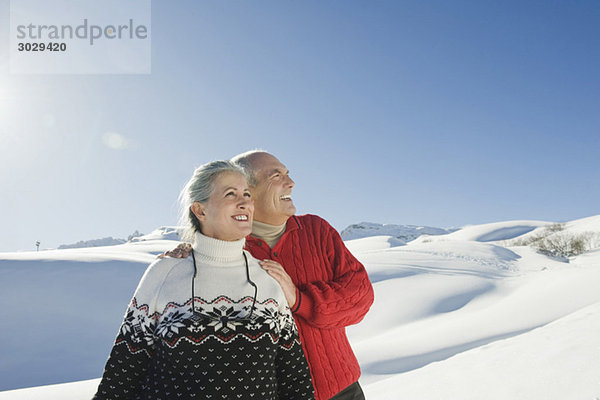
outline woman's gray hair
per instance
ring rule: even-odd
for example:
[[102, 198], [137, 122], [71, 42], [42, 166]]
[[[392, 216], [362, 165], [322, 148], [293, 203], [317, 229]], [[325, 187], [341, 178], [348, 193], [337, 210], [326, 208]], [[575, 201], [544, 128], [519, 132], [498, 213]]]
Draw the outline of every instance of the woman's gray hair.
[[180, 209], [180, 213], [179, 226], [184, 228], [181, 240], [193, 243], [195, 232], [201, 232], [201, 227], [200, 223], [190, 208], [194, 202], [206, 203], [209, 199], [214, 189], [214, 182], [219, 175], [224, 172], [234, 172], [239, 173], [246, 177], [245, 171], [239, 166], [230, 161], [224, 160], [217, 160], [205, 164], [197, 168], [180, 193], [179, 197]]

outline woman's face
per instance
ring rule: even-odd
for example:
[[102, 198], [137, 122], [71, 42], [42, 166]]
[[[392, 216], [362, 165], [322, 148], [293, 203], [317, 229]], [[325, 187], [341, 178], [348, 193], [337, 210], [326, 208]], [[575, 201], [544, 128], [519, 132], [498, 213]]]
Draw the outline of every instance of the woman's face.
[[254, 208], [247, 182], [242, 174], [230, 170], [219, 174], [213, 182], [213, 191], [208, 201], [204, 204], [197, 202], [193, 203], [192, 210], [200, 222], [203, 235], [226, 241], [233, 241], [242, 239], [251, 233]]

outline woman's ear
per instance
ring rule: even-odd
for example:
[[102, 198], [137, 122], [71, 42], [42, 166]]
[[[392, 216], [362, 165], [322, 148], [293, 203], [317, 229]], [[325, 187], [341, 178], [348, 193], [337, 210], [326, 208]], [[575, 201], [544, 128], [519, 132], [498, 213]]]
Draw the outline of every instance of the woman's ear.
[[204, 221], [206, 216], [205, 211], [205, 207], [202, 203], [198, 202], [194, 202], [191, 206], [190, 208], [192, 212], [200, 222]]

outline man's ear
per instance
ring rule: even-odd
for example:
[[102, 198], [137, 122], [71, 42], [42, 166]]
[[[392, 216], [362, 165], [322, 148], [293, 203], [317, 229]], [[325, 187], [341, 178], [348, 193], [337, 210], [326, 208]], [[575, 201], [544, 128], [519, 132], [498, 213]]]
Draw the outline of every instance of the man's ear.
[[205, 205], [199, 202], [194, 202], [191, 206], [190, 208], [193, 213], [200, 222], [204, 221], [206, 216], [205, 211]]

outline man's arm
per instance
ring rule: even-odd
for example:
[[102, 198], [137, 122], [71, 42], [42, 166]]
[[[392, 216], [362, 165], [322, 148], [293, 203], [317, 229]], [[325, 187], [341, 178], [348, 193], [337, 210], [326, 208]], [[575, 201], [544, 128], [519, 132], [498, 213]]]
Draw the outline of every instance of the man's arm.
[[315, 281], [298, 286], [297, 300], [292, 309], [294, 315], [302, 318], [310, 325], [320, 328], [336, 328], [348, 326], [360, 322], [365, 316], [374, 300], [374, 292], [366, 271], [364, 267], [350, 252], [346, 247], [337, 231], [322, 219], [322, 245], [329, 261], [328, 267], [334, 270], [333, 279], [326, 281]]

